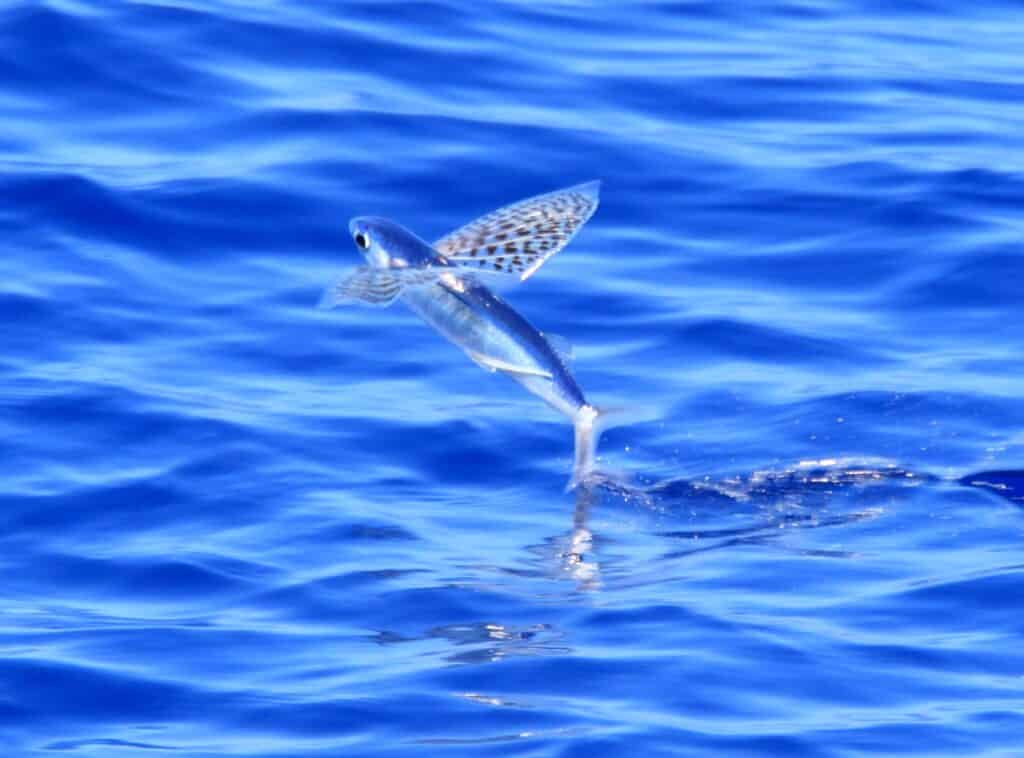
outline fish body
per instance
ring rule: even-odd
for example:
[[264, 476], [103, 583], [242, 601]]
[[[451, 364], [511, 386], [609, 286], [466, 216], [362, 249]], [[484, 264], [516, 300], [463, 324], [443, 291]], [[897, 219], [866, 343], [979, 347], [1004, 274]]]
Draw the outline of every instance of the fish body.
[[486, 369], [503, 373], [562, 413], [572, 418], [586, 400], [565, 362], [541, 332], [491, 290], [481, 283], [443, 275], [438, 283], [427, 287], [411, 288], [400, 296], [406, 305], [443, 336], [466, 352], [469, 357]]
[[398, 299], [483, 368], [506, 375], [566, 416], [575, 427], [575, 463], [570, 488], [581, 481], [593, 468], [596, 444], [601, 430], [602, 411], [589, 404], [571, 372], [564, 352], [484, 283], [490, 278], [527, 280], [548, 259], [563, 248], [596, 209], [598, 184], [594, 182], [526, 200], [495, 211], [455, 231], [431, 245], [393, 221], [377, 217], [357, 217], [350, 222], [349, 231], [367, 263], [330, 286], [320, 304], [326, 308], [349, 303], [386, 306]]

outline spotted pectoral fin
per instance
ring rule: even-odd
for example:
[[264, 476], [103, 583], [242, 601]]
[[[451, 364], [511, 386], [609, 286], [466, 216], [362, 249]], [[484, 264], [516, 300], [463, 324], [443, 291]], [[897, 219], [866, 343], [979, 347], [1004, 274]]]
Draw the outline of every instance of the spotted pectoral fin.
[[551, 379], [553, 374], [538, 368], [518, 365], [492, 357], [476, 351], [466, 351], [470, 358], [480, 366], [485, 369], [492, 372], [499, 371], [506, 373], [522, 376], [534, 376], [542, 378]]
[[525, 281], [549, 259], [566, 246], [598, 207], [600, 182], [593, 181], [554, 192], [530, 198], [494, 211], [456, 230], [434, 243], [435, 249], [448, 261], [457, 266], [482, 273], [515, 275], [520, 281]]
[[357, 304], [385, 307], [391, 304], [405, 288], [428, 285], [437, 281], [440, 273], [435, 269], [405, 268], [400, 269], [382, 268], [363, 265], [356, 268], [339, 278], [326, 289], [319, 303], [320, 309], [331, 309], [339, 306]]

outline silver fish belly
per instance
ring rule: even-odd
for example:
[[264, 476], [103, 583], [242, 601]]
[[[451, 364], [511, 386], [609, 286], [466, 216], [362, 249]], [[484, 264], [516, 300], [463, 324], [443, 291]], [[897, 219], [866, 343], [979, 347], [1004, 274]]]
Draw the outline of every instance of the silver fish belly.
[[504, 373], [554, 408], [572, 419], [586, 402], [582, 392], [562, 359], [539, 331], [483, 284], [460, 278], [443, 277], [441, 281], [428, 287], [410, 288], [399, 296], [412, 310], [444, 337], [463, 350], [476, 362], [489, 370]]

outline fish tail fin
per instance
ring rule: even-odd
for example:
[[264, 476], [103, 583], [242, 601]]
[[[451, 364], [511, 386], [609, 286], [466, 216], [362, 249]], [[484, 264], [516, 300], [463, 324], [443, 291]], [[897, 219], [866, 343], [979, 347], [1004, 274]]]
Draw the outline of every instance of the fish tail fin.
[[616, 419], [617, 409], [602, 409], [585, 403], [577, 411], [573, 419], [575, 443], [575, 449], [573, 474], [565, 490], [569, 491], [576, 488], [594, 472], [595, 468], [597, 446], [601, 435], [608, 428], [624, 423], [624, 419]]

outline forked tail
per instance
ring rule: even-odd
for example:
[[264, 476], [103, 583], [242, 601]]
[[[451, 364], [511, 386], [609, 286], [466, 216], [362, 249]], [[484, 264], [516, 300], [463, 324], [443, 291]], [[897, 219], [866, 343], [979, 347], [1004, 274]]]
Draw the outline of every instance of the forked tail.
[[601, 435], [604, 430], [615, 425], [610, 419], [610, 412], [585, 403], [577, 411], [573, 420], [575, 432], [575, 457], [572, 477], [567, 486], [567, 491], [576, 488], [595, 470], [596, 450]]

